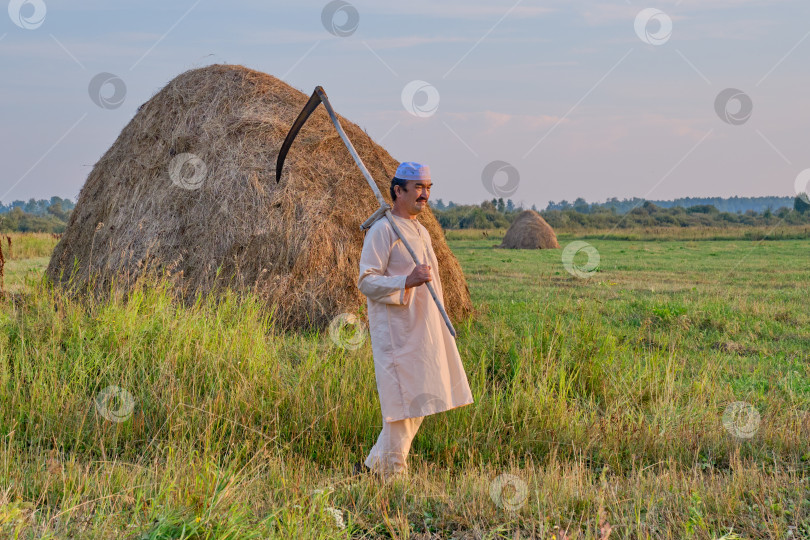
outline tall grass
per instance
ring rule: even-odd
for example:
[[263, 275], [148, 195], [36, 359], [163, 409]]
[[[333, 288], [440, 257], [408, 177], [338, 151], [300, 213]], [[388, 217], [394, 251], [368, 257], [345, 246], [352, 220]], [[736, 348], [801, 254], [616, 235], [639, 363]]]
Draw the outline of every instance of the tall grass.
[[23, 289], [26, 276], [39, 276], [48, 263], [49, 257], [59, 239], [55, 235], [48, 233], [0, 233], [0, 242], [2, 249], [3, 261], [0, 265], [0, 293], [5, 292], [16, 293]]
[[[0, 242], [2, 242], [5, 256], [7, 260], [36, 258], [37, 257], [49, 257], [58, 241], [58, 237], [50, 233], [22, 233], [8, 232], [4, 233], [0, 232]], [[11, 243], [7, 243], [10, 237]]]
[[[26, 538], [142, 536], [148, 538], [408, 537], [414, 534], [506, 537], [551, 534], [557, 526], [583, 538], [599, 538], [612, 527], [612, 538], [713, 538], [733, 531], [747, 537], [784, 537], [791, 526], [795, 535], [810, 535], [810, 497], [808, 493], [810, 375], [806, 367], [809, 340], [801, 290], [792, 287], [806, 279], [805, 242], [786, 255], [784, 243], [752, 256], [740, 269], [749, 279], [739, 284], [711, 267], [727, 268], [738, 252], [720, 250], [717, 259], [699, 251], [686, 256], [672, 243], [653, 248], [621, 241], [599, 244], [604, 263], [594, 279], [578, 280], [559, 270], [558, 253], [491, 250], [487, 239], [452, 243], [466, 271], [479, 315], [457, 326], [459, 346], [476, 404], [426, 418], [413, 444], [410, 477], [384, 486], [369, 477], [351, 477], [351, 463], [364, 459], [382, 427], [369, 342], [356, 351], [340, 348], [325, 334], [280, 333], [258, 297], [233, 293], [182, 306], [165, 279], [145, 279], [126, 297], [113, 292], [105, 303], [83, 302], [29, 277], [25, 294], [0, 300], [0, 532]], [[761, 425], [750, 440], [732, 436], [721, 421], [726, 407], [735, 400], [751, 403], [761, 415]], [[490, 495], [493, 481], [506, 472], [520, 479], [514, 509]], [[112, 386], [131, 394], [133, 409], [117, 423], [101, 413], [127, 409], [127, 393], [107, 403], [99, 398]], [[673, 274], [689, 280], [693, 274], [705, 278], [700, 291], [671, 288]], [[760, 257], [775, 260], [786, 256], [778, 274], [757, 267]], [[332, 511], [346, 519], [346, 529], [338, 528]], [[760, 289], [764, 277], [781, 285]]]

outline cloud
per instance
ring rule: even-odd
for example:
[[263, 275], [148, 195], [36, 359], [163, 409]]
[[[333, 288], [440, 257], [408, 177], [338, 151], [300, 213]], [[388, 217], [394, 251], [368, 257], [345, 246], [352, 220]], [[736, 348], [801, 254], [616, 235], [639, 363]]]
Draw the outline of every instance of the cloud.
[[707, 130], [706, 119], [693, 119], [668, 117], [658, 114], [643, 114], [638, 120], [639, 127], [654, 131], [669, 133], [678, 137], [686, 137], [697, 141], [703, 138]]
[[[631, 35], [633, 26], [636, 17], [643, 8], [637, 6], [613, 4], [594, 4], [586, 7], [580, 11], [580, 15], [587, 26], [595, 26], [612, 25], [618, 23], [624, 23], [628, 28]], [[675, 22], [682, 20], [686, 17], [679, 12], [672, 12], [662, 9]]]
[[125, 63], [133, 61], [143, 54], [148, 47], [149, 40], [144, 33], [141, 39], [130, 38], [119, 42], [106, 42], [101, 46], [96, 42], [81, 40], [69, 40], [56, 36], [65, 49], [51, 39], [45, 39], [34, 42], [10, 39], [6, 38], [0, 48], [0, 57], [5, 57], [17, 60], [42, 60], [60, 62], [74, 66], [74, 61], [69, 55], [74, 56], [86, 66], [111, 59]]
[[356, 5], [362, 11], [375, 11], [379, 13], [391, 13], [405, 16], [447, 18], [458, 20], [469, 19], [492, 19], [493, 24], [501, 17], [509, 13], [509, 17], [522, 18], [533, 18], [545, 16], [556, 11], [556, 8], [535, 6], [526, 6], [520, 5], [514, 7], [515, 3], [511, 0], [504, 2], [489, 1], [478, 4], [470, 2], [446, 2], [438, 3], [431, 0], [413, 0], [409, 2], [393, 3], [377, 3], [367, 6]]
[[312, 44], [319, 40], [332, 39], [340, 39], [334, 38], [324, 31], [302, 31], [279, 28], [271, 29], [240, 34], [238, 41], [240, 43], [254, 45], [271, 45], [288, 44], [307, 43]]
[[550, 128], [555, 125], [569, 121], [558, 116], [544, 115], [514, 114], [485, 110], [480, 112], [448, 113], [444, 115], [452, 125], [463, 125], [466, 131], [475, 132], [480, 135], [492, 135], [498, 133], [504, 134], [529, 131], [536, 131]]
[[373, 49], [379, 49], [402, 48], [410, 47], [428, 44], [460, 42], [468, 42], [472, 40], [467, 38], [447, 36], [437, 37], [413, 35], [411, 36], [405, 36], [363, 40]]
[[[358, 50], [366, 47], [358, 40], [343, 40], [331, 36], [324, 32], [311, 32], [279, 29], [252, 32], [243, 36], [239, 42], [254, 45], [273, 45], [307, 43], [311, 44], [317, 41], [330, 40], [334, 42], [338, 42], [345, 47]], [[414, 47], [424, 45], [443, 43], [474, 43], [480, 36], [440, 35], [405, 35], [398, 36], [378, 37], [361, 39], [371, 48], [377, 50]], [[525, 37], [512, 36], [487, 36], [487, 42], [498, 43], [546, 43], [552, 40], [546, 37], [536, 36]]]

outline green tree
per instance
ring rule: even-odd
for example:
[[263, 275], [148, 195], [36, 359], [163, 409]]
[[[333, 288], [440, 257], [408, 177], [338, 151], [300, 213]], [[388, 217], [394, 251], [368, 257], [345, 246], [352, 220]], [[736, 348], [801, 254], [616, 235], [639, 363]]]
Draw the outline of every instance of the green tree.
[[61, 202], [57, 202], [47, 207], [47, 212], [62, 221], [67, 222], [70, 212], [63, 209]]

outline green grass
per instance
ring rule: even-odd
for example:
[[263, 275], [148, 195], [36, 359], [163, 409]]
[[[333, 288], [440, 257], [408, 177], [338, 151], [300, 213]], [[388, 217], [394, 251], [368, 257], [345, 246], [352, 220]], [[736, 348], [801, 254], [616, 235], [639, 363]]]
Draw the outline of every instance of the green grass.
[[[0, 232], [0, 240], [2, 240], [2, 247], [6, 260], [23, 259], [38, 257], [49, 257], [58, 240], [52, 233], [22, 233], [10, 232], [6, 233]], [[8, 236], [12, 241], [10, 250], [7, 240]]]
[[[447, 236], [466, 273], [477, 315], [457, 327], [459, 347], [476, 403], [425, 419], [411, 448], [411, 477], [384, 486], [369, 478], [351, 478], [351, 462], [363, 460], [382, 426], [369, 342], [356, 351], [339, 348], [325, 334], [281, 334], [254, 298], [202, 299], [189, 309], [177, 305], [167, 285], [145, 284], [128, 298], [87, 306], [29, 278], [22, 282], [26, 295], [0, 300], [0, 533], [22, 537], [263, 538], [407, 538], [413, 535], [508, 538], [568, 529], [568, 537], [596, 538], [608, 522], [615, 538], [785, 537], [790, 526], [795, 537], [810, 536], [810, 415], [810, 320], [806, 308], [808, 240], [726, 241], [588, 239], [601, 255], [600, 267], [588, 278], [575, 278], [562, 267], [561, 250], [521, 251], [491, 249], [500, 239], [494, 231], [457, 237]], [[735, 400], [753, 405], [762, 419], [752, 439], [735, 438], [723, 425], [723, 412]], [[100, 392], [113, 384], [132, 395], [132, 414], [119, 423], [106, 419], [95, 404]], [[512, 474], [525, 483], [504, 492], [505, 500], [526, 494], [512, 506], [494, 501], [489, 490], [501, 474]], [[339, 510], [347, 528], [338, 529], [330, 508]], [[574, 238], [562, 234], [562, 247]]]
[[37, 278], [42, 275], [47, 267], [49, 261], [49, 257], [45, 257], [39, 257], [20, 259], [14, 259], [6, 261], [5, 266], [5, 277], [4, 281], [5, 289], [9, 292], [23, 292], [26, 288], [26, 278]]
[[[11, 292], [21, 292], [25, 287], [24, 282], [28, 276], [36, 277], [42, 274], [47, 266], [52, 251], [58, 240], [50, 233], [0, 233], [0, 248], [3, 253], [5, 261], [2, 283], [4, 290]], [[7, 242], [10, 237], [11, 243]]]
[[[587, 228], [573, 229], [560, 228], [554, 229], [561, 240], [573, 238], [591, 240], [615, 239], [620, 240], [660, 240], [664, 241], [675, 240], [765, 240], [810, 239], [810, 225], [788, 225], [781, 222], [773, 226], [683, 227], [635, 227], [627, 228], [617, 227], [608, 230]], [[445, 235], [448, 240], [472, 240], [487, 237], [500, 239], [504, 236], [506, 229], [453, 229], [445, 231]]]

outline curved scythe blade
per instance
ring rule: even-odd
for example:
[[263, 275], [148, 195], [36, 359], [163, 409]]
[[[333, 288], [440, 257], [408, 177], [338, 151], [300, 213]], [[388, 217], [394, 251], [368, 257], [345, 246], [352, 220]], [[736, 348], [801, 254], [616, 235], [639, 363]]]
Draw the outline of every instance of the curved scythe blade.
[[[277, 183], [279, 182], [285, 158], [295, 138], [302, 126], [318, 105], [322, 103], [345, 145], [357, 165], [360, 169], [380, 204], [380, 209], [375, 212], [371, 219], [367, 220], [362, 227], [370, 226], [372, 220], [385, 215], [396, 234], [401, 240], [416, 265], [421, 265], [418, 257], [402, 234], [393, 217], [389, 206], [384, 199], [376, 183], [340, 124], [339, 120], [327, 97], [325, 92], [321, 86], [317, 86], [307, 103], [295, 121], [286, 137], [278, 156], [276, 171]], [[424, 283], [430, 293], [452, 336], [456, 338], [456, 333], [448, 316], [430, 281]]]
[[301, 128], [312, 113], [318, 106], [321, 102], [321, 98], [318, 90], [322, 90], [319, 85], [315, 90], [294, 122], [284, 141], [277, 158], [276, 171], [277, 184], [280, 180], [285, 159], [288, 152], [294, 140]]

